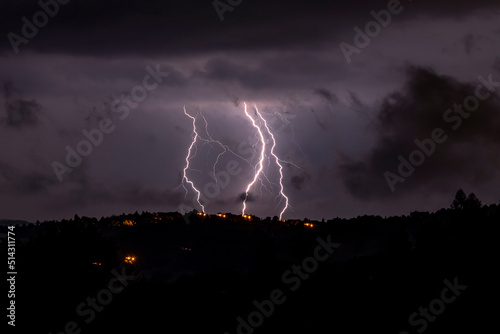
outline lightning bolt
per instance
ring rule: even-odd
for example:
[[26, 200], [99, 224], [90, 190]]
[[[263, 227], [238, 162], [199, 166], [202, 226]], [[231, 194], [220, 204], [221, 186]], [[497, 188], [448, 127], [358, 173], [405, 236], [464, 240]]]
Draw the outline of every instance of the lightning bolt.
[[208, 123], [200, 108], [200, 115], [203, 119], [205, 124], [205, 131], [209, 139], [204, 141], [215, 143], [219, 145], [223, 150], [222, 152], [218, 154], [215, 162], [213, 166], [212, 175], [217, 186], [220, 189], [216, 175], [216, 168], [218, 164], [220, 159], [228, 150], [229, 149], [219, 141], [213, 139], [208, 129]]
[[[285, 205], [279, 215], [279, 219], [281, 220], [284, 213], [289, 207], [289, 199], [284, 192], [283, 179], [283, 167], [280, 160], [275, 152], [276, 143], [276, 139], [269, 127], [267, 122], [258, 109], [256, 105], [254, 105], [256, 114], [261, 124], [264, 125], [265, 130], [271, 139], [272, 143], [270, 149], [270, 153], [279, 169], [279, 183], [280, 191], [278, 196], [281, 196], [285, 201]], [[262, 144], [260, 158], [258, 165], [256, 166], [254, 178], [247, 186], [243, 203], [242, 215], [244, 215], [246, 210], [246, 203], [250, 190], [258, 179], [260, 179], [261, 174], [269, 181], [263, 170], [263, 165], [265, 157], [266, 147], [266, 143], [262, 129], [248, 112], [246, 103], [244, 103], [244, 107], [245, 115], [249, 118], [256, 130]], [[270, 165], [270, 159], [267, 164]]]
[[[184, 106], [183, 108], [184, 114], [192, 120], [192, 141], [188, 149], [183, 170], [183, 177], [179, 187], [183, 186], [187, 197], [188, 191], [185, 184], [189, 184], [196, 194], [196, 199], [203, 212], [205, 212], [205, 208], [201, 201], [201, 192], [195, 186], [193, 181], [188, 178], [188, 170], [193, 170], [190, 166], [191, 160], [197, 155], [197, 141], [216, 144], [223, 150], [218, 153], [212, 168], [212, 172], [215, 182], [220, 189], [216, 175], [217, 167], [222, 156], [228, 152], [240, 158], [248, 163], [254, 169], [254, 175], [252, 181], [247, 185], [243, 202], [242, 215], [245, 215], [250, 191], [259, 179], [262, 187], [269, 191], [264, 183], [264, 179], [271, 185], [279, 186], [280, 189], [276, 199], [281, 195], [281, 198], [277, 205], [278, 207], [284, 198], [285, 204], [279, 215], [280, 221], [283, 215], [290, 206], [289, 199], [285, 193], [283, 182], [284, 175], [282, 163], [288, 163], [293, 165], [298, 168], [295, 164], [281, 160], [275, 152], [276, 144], [276, 138], [266, 120], [258, 109], [256, 105], [254, 105], [255, 116], [251, 116], [247, 109], [247, 105], [244, 101], [244, 111], [247, 118], [251, 121], [252, 125], [256, 130], [256, 135], [257, 142], [252, 146], [258, 152], [260, 147], [259, 161], [256, 165], [233, 151], [226, 145], [219, 141], [213, 138], [208, 129], [208, 124], [207, 120], [203, 114], [201, 108], [197, 116], [193, 116], [189, 114]], [[271, 160], [274, 160], [279, 170], [279, 184], [273, 183], [269, 180], [264, 170], [264, 161], [267, 157], [268, 161], [266, 168], [270, 168]], [[206, 139], [198, 133], [196, 122], [198, 115], [201, 116], [205, 124]], [[264, 132], [267, 132], [267, 138], [270, 139], [272, 144], [268, 150], [267, 142]], [[266, 157], [266, 151], [270, 154]]]
[[216, 169], [221, 157], [228, 152], [232, 154], [240, 159], [244, 161], [253, 168], [256, 168], [249, 160], [238, 154], [232, 150], [226, 145], [219, 141], [213, 138], [211, 134], [208, 129], [208, 122], [203, 114], [200, 107], [200, 115], [204, 121], [205, 125], [205, 131], [207, 135], [208, 139], [201, 138], [201, 135], [199, 140], [209, 143], [214, 143], [221, 147], [223, 151], [217, 155], [216, 160], [213, 166], [212, 171], [212, 176], [216, 184], [220, 188], [216, 175]]
[[280, 190], [280, 194], [285, 200], [285, 206], [281, 212], [280, 213], [279, 219], [281, 220], [284, 213], [289, 206], [289, 198], [285, 195], [284, 191], [283, 180], [283, 168], [278, 157], [275, 153], [274, 150], [276, 146], [276, 141], [274, 136], [272, 132], [271, 132], [266, 120], [265, 119], [259, 111], [256, 105], [254, 105], [257, 114], [263, 123], [266, 129], [272, 140], [272, 145], [270, 150], [270, 154], [274, 157], [276, 163], [279, 167], [279, 172], [280, 176], [279, 180]]
[[193, 182], [189, 179], [187, 175], [187, 171], [190, 166], [190, 160], [196, 155], [196, 151], [192, 157], [191, 154], [193, 147], [196, 149], [196, 142], [199, 137], [198, 133], [196, 129], [196, 118], [187, 113], [185, 105], [183, 109], [185, 115], [192, 119], [193, 131], [192, 141], [188, 149], [187, 157], [185, 158], [186, 164], [183, 170], [183, 177], [181, 185], [185, 190], [187, 196], [188, 191], [183, 182], [190, 184], [192, 188], [197, 194], [197, 201], [203, 212], [205, 212], [205, 208], [203, 204], [201, 204], [200, 198], [202, 193], [195, 187]]
[[[264, 113], [262, 114], [271, 115], [280, 119], [292, 133], [292, 141], [296, 146], [303, 156], [305, 156], [305, 155], [300, 146], [297, 142], [295, 136], [295, 130], [292, 123], [288, 118], [292, 119], [296, 118], [296, 115], [290, 113], [285, 111], [284, 113], [286, 113], [284, 116], [284, 114], [277, 111], [276, 112], [268, 114]], [[277, 130], [279, 131], [283, 129], [282, 128]], [[283, 162], [282, 159], [281, 162]], [[295, 167], [297, 167], [296, 164]]]
[[253, 127], [255, 127], [262, 143], [262, 147], [259, 161], [258, 168], [255, 173], [253, 180], [247, 186], [245, 193], [245, 197], [243, 202], [242, 215], [246, 214], [245, 213], [246, 207], [246, 202], [248, 198], [249, 192], [252, 187], [255, 183], [259, 177], [263, 170], [263, 161], [264, 163], [266, 145], [264, 137], [260, 127], [256, 123], [253, 117], [251, 117], [247, 110], [247, 106], [244, 101], [244, 111], [246, 115], [252, 123]]

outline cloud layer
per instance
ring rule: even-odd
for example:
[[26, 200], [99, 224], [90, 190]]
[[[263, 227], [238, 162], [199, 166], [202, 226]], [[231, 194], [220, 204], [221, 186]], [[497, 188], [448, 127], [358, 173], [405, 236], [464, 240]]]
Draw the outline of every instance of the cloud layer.
[[[210, 1], [72, 1], [60, 6], [57, 13], [15, 53], [7, 37], [11, 32], [22, 36], [23, 16], [30, 21], [40, 9], [38, 1], [3, 0], [0, 12], [8, 13], [0, 23], [3, 34], [0, 44], [0, 186], [1, 218], [40, 219], [71, 217], [75, 214], [97, 216], [145, 210], [174, 211], [182, 204], [193, 207], [193, 192], [178, 188], [191, 136], [191, 121], [183, 113], [183, 105], [193, 116], [202, 111], [212, 136], [243, 157], [228, 154], [222, 157], [217, 171], [224, 172], [233, 159], [241, 169], [216, 196], [210, 197], [213, 163], [222, 149], [216, 145], [200, 142], [190, 175], [206, 196], [208, 212], [241, 211], [241, 198], [256, 163], [252, 156], [256, 140], [255, 131], [243, 113], [243, 101], [256, 105], [270, 123], [278, 139], [276, 151], [284, 162], [284, 185], [293, 208], [284, 217], [315, 218], [369, 214], [399, 214], [417, 210], [429, 210], [448, 205], [457, 188], [475, 192], [485, 202], [498, 201], [499, 166], [498, 149], [499, 107], [498, 90], [455, 130], [443, 120], [443, 113], [475, 91], [479, 75], [499, 79], [500, 31], [498, 21], [500, 10], [497, 1], [458, 2], [450, 0], [401, 2], [404, 9], [347, 64], [338, 43], [353, 43], [355, 26], [362, 28], [373, 18], [369, 11], [386, 9], [388, 1], [295, 0], [291, 1], [244, 1], [220, 20]], [[449, 138], [403, 183], [398, 183], [392, 194], [383, 175], [386, 171], [397, 172], [399, 155], [408, 156], [415, 148], [414, 140], [428, 138], [435, 128], [442, 128]], [[59, 183], [51, 163], [65, 161], [68, 147], [75, 149], [85, 137], [82, 131], [91, 131], [108, 117], [116, 128]], [[123, 119], [111, 108], [115, 99], [133, 99], [148, 72], [145, 67], [158, 65], [170, 75]], [[249, 213], [274, 217], [283, 204], [277, 197], [277, 185], [265, 180], [252, 190]], [[269, 164], [269, 179], [275, 181], [279, 171]], [[204, 139], [208, 138], [200, 116], [197, 122]]]

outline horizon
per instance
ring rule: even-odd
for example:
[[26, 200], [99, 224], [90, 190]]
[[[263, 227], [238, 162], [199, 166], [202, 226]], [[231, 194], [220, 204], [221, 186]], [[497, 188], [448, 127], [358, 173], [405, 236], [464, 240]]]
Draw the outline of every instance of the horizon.
[[[380, 215], [362, 214], [357, 216], [345, 217], [322, 217], [318, 219], [312, 218], [312, 219], [307, 216], [303, 218], [292, 218], [284, 219], [281, 221], [313, 221], [323, 223], [337, 219], [348, 220], [354, 220], [360, 217], [367, 216], [381, 217], [381, 218], [386, 219], [396, 217], [411, 216], [412, 213], [426, 213], [433, 214], [443, 210], [454, 210], [452, 201], [449, 206], [440, 208], [433, 211], [428, 210], [424, 211], [415, 210], [404, 214], [384, 216]], [[184, 217], [187, 215], [189, 221], [189, 216], [196, 213], [203, 213], [195, 209], [192, 211], [184, 214], [177, 211], [144, 211], [140, 212], [138, 211], [126, 213], [125, 212], [112, 214], [105, 216], [98, 217], [82, 215], [76, 213], [71, 217], [59, 219], [36, 220], [41, 223], [45, 222], [66, 220], [70, 221], [74, 219], [75, 216], [82, 218], [86, 217], [91, 219], [95, 218], [99, 220], [117, 216], [129, 216], [137, 214], [141, 215], [146, 214], [179, 214]], [[220, 214], [229, 215], [236, 217], [241, 217], [244, 215], [231, 212], [219, 212], [215, 213], [205, 212], [209, 217], [216, 217]], [[5, 223], [14, 222], [20, 222], [32, 224], [36, 224], [36, 221], [30, 221], [18, 219], [0, 218], [0, 222]], [[272, 221], [276, 216], [268, 216], [264, 217], [251, 214], [250, 212], [245, 215], [254, 217], [260, 220], [265, 220], [269, 217]], [[488, 203], [490, 204], [482, 203], [479, 198], [480, 207], [500, 206], [500, 203]]]

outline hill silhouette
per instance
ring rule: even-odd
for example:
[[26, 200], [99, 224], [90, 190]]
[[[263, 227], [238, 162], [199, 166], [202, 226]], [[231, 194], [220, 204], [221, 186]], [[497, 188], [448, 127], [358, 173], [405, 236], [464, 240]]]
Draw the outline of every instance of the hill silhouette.
[[[399, 217], [361, 216], [350, 219], [337, 218], [325, 221], [264, 219], [228, 214], [209, 215], [193, 212], [186, 217], [178, 213], [135, 213], [98, 219], [76, 216], [70, 220], [40, 222], [16, 226], [18, 274], [17, 293], [17, 327], [26, 333], [63, 333], [69, 321], [73, 321], [83, 333], [135, 333], [160, 328], [166, 332], [187, 333], [232, 333], [319, 332], [357, 333], [371, 331], [391, 333], [438, 333], [466, 330], [478, 332], [489, 327], [496, 315], [486, 302], [492, 293], [498, 243], [494, 240], [500, 220], [500, 208], [497, 204], [486, 205], [458, 194], [452, 207], [434, 212], [415, 212]], [[89, 297], [107, 302], [109, 285], [118, 272], [133, 276], [119, 293], [109, 294], [113, 298], [91, 317], [91, 311], [81, 315]], [[270, 299], [270, 294], [278, 289], [286, 300], [272, 307], [257, 326], [248, 325], [250, 315], [258, 309], [255, 305]], [[451, 303], [440, 302], [444, 288], [452, 296], [448, 284], [466, 286]], [[419, 315], [419, 309], [430, 307], [440, 314]], [[337, 245], [331, 255], [319, 240]], [[326, 260], [311, 262], [319, 248]], [[295, 274], [294, 264], [310, 271]], [[1, 256], [7, 257], [6, 243], [1, 243]], [[7, 227], [0, 227], [0, 233], [6, 233]], [[444, 311], [438, 309], [443, 303]]]

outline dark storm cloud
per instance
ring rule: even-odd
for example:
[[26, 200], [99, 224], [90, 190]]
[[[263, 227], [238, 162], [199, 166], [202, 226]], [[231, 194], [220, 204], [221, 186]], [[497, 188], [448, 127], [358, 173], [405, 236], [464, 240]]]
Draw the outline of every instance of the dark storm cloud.
[[330, 127], [331, 124], [328, 121], [320, 119], [317, 112], [313, 109], [311, 108], [310, 110], [314, 116], [315, 118], [316, 124], [324, 131], [329, 131]]
[[[282, 44], [294, 44], [293, 35], [309, 35], [309, 39], [316, 39], [318, 34], [317, 29], [288, 25], [283, 27], [294, 29], [287, 32], [288, 37], [283, 34], [286, 29], [276, 29], [276, 24], [284, 24], [289, 16], [297, 16], [297, 8], [311, 7], [302, 1], [256, 2], [240, 5], [238, 9], [225, 15], [233, 17], [221, 23], [211, 1], [188, 2], [179, 0], [167, 1], [146, 0], [142, 1], [124, 1], [112, 0], [104, 1], [88, 0], [86, 1], [72, 1], [68, 4], [60, 7], [60, 11], [36, 37], [23, 47], [48, 52], [52, 51], [68, 53], [117, 54], [170, 54], [180, 52], [213, 51], [223, 49], [245, 49], [273, 45], [279, 38]], [[0, 23], [5, 35], [10, 31], [19, 33], [22, 24], [21, 17], [25, 16], [30, 17], [40, 9], [36, 1], [30, 1], [20, 4], [8, 1], [1, 4], [0, 11], [10, 14]], [[6, 38], [1, 49], [11, 49]], [[267, 38], [263, 40], [253, 39], [255, 33]], [[309, 15], [305, 21], [313, 23], [313, 15]], [[242, 45], [241, 40], [248, 40], [249, 46]], [[228, 29], [237, 32], [228, 34]]]
[[497, 72], [498, 73], [500, 73], [500, 57], [497, 57], [495, 61], [494, 68]]
[[364, 108], [365, 106], [358, 96], [358, 94], [352, 91], [348, 90], [350, 101], [357, 111], [358, 110]]
[[[9, 31], [20, 34], [23, 15], [30, 20], [39, 9], [38, 0], [5, 0], [0, 2], [2, 37], [0, 41], [0, 77], [14, 79], [25, 95], [14, 95], [21, 102], [20, 132], [15, 127], [6, 128], [8, 117], [0, 95], [1, 160], [8, 162], [0, 174], [1, 199], [11, 216], [31, 215], [29, 219], [86, 212], [101, 214], [159, 208], [176, 209], [185, 193], [163, 190], [178, 186], [192, 132], [190, 120], [181, 113], [184, 103], [193, 116], [200, 106], [206, 113], [210, 131], [214, 137], [235, 150], [241, 142], [254, 143], [254, 130], [242, 112], [242, 101], [258, 105], [279, 137], [278, 152], [288, 161], [307, 167], [311, 180], [289, 168], [284, 175], [287, 194], [300, 215], [331, 214], [331, 207], [317, 211], [318, 205], [337, 197], [338, 214], [349, 215], [367, 211], [370, 203], [360, 209], [354, 207], [338, 177], [323, 182], [342, 163], [344, 180], [353, 192], [372, 197], [387, 188], [382, 172], [397, 169], [397, 156], [408, 152], [416, 134], [406, 130], [413, 125], [401, 118], [407, 107], [416, 105], [414, 89], [403, 89], [380, 105], [378, 118], [375, 103], [400, 84], [402, 78], [392, 70], [407, 62], [435, 67], [439, 72], [462, 78], [485, 71], [498, 49], [493, 27], [498, 17], [487, 10], [499, 1], [462, 2], [437, 0], [429, 2], [401, 0], [405, 9], [362, 53], [352, 65], [348, 66], [338, 46], [341, 41], [353, 42], [354, 26], [362, 27], [373, 18], [369, 11], [386, 9], [388, 1], [310, 0], [265, 1], [261, 0], [244, 1], [220, 21], [210, 0], [189, 2], [181, 1], [73, 0], [59, 8], [59, 13], [26, 44], [19, 45], [20, 54], [14, 54], [7, 37]], [[67, 144], [74, 148], [84, 139], [82, 129], [94, 130], [105, 116], [111, 118], [117, 129], [111, 134], [106, 134], [102, 144], [60, 183], [51, 168], [52, 160], [64, 162]], [[122, 123], [119, 113], [110, 111], [110, 104], [117, 98], [130, 95], [146, 74], [145, 66], [158, 64], [171, 75]], [[237, 177], [218, 201], [211, 201], [208, 211], [218, 204], [223, 211], [240, 210], [242, 198], [234, 199], [245, 189], [247, 178]], [[482, 156], [477, 161], [481, 163], [496, 152], [489, 147], [497, 141], [479, 136], [485, 143], [484, 149], [473, 150], [467, 145], [451, 145], [452, 138], [443, 146], [465, 152]], [[449, 164], [449, 156], [438, 152], [397, 191], [413, 190], [421, 172], [430, 176], [427, 163]], [[193, 159], [193, 167], [202, 172], [195, 180], [202, 187], [208, 175], [205, 171], [218, 147]], [[266, 195], [253, 188], [250, 201], [256, 200], [255, 213], [266, 212]], [[417, 132], [427, 137], [436, 124], [427, 121]], [[441, 113], [459, 100], [438, 103]], [[349, 161], [346, 152], [357, 158], [368, 150], [367, 159]], [[39, 154], [40, 161], [30, 161], [27, 151]], [[10, 190], [23, 189], [23, 196], [9, 196]], [[461, 128], [462, 133], [474, 124], [471, 117]], [[449, 79], [452, 91], [463, 84]], [[391, 212], [392, 199], [381, 206]], [[397, 151], [408, 140], [408, 150]], [[377, 150], [386, 156], [387, 163], [380, 159]], [[472, 183], [479, 173], [469, 173]], [[358, 138], [358, 129], [368, 125]], [[414, 99], [404, 105], [406, 96]], [[32, 197], [29, 188], [39, 193]], [[410, 112], [408, 118], [420, 118]], [[26, 205], [34, 209], [24, 213]], [[44, 182], [45, 173], [52, 181]], [[445, 174], [437, 167], [438, 175]]]
[[436, 145], [436, 151], [403, 183], [398, 183], [395, 194], [407, 193], [418, 189], [427, 192], [452, 191], [465, 184], [484, 184], [500, 172], [500, 156], [497, 151], [500, 144], [500, 107], [498, 95], [493, 95], [485, 101], [481, 102], [478, 110], [473, 112], [468, 119], [464, 119], [462, 125], [454, 131], [443, 119], [443, 115], [446, 110], [452, 108], [455, 103], [461, 104], [467, 96], [474, 95], [475, 88], [479, 83], [462, 83], [451, 77], [439, 75], [429, 69], [413, 67], [407, 70], [408, 80], [404, 88], [387, 96], [381, 103], [377, 117], [376, 130], [378, 138], [374, 147], [368, 152], [366, 160], [358, 161], [344, 157], [344, 162], [340, 167], [340, 174], [347, 188], [355, 196], [364, 199], [389, 196], [391, 192], [384, 177], [384, 172], [389, 171], [396, 174], [399, 163], [397, 159], [400, 154], [407, 159], [410, 153], [418, 147], [413, 141], [429, 138], [434, 128], [442, 128], [449, 139], [445, 143]]
[[302, 190], [305, 183], [310, 180], [310, 176], [304, 173], [305, 174], [299, 175], [295, 175], [290, 178], [290, 183], [294, 188], [298, 190]]
[[0, 188], [0, 192], [6, 193], [25, 194], [30, 194], [42, 192], [48, 189], [46, 188], [55, 183], [54, 179], [51, 175], [47, 175], [37, 172], [30, 172], [32, 173], [23, 172], [16, 168], [4, 162], [0, 161], [0, 179], [4, 185]]
[[464, 38], [463, 40], [465, 51], [469, 56], [473, 51], [481, 51], [481, 50], [477, 45], [477, 43], [481, 40], [481, 36], [476, 36], [473, 34], [467, 34]]
[[[59, 11], [26, 45], [20, 44], [20, 51], [29, 49], [45, 52], [104, 55], [117, 54], [140, 54], [145, 55], [207, 52], [225, 50], [239, 50], [306, 47], [311, 46], [323, 47], [329, 42], [339, 28], [351, 24], [364, 24], [369, 18], [369, 11], [387, 8], [387, 1], [353, 1], [305, 0], [271, 1], [257, 0], [245, 2], [225, 14], [225, 21], [221, 22], [210, 0], [191, 2], [181, 0], [165, 1], [148, 0], [134, 1], [111, 0], [105, 1], [95, 0], [73, 1], [59, 7]], [[459, 2], [452, 0], [437, 0], [430, 2], [401, 3], [410, 8], [401, 15], [408, 18], [427, 14], [433, 16], [463, 16], [478, 8], [491, 9], [498, 7], [498, 0]], [[21, 35], [21, 18], [25, 16], [31, 19], [40, 8], [37, 0], [23, 1], [8, 0], [1, 3], [0, 12], [7, 13], [0, 23], [0, 29], [5, 37], [9, 31]], [[0, 50], [13, 52], [8, 39], [3, 37]]]
[[338, 101], [338, 99], [336, 95], [327, 89], [323, 88], [317, 88], [319, 89], [314, 89], [314, 94], [318, 95], [325, 99], [328, 103], [333, 104], [337, 103]]
[[130, 185], [124, 189], [120, 189], [116, 197], [118, 197], [120, 202], [136, 205], [164, 205], [168, 204], [171, 205], [182, 202], [184, 197], [184, 193], [180, 191], [164, 190], [153, 189], [147, 188], [137, 185]]
[[5, 114], [2, 121], [6, 126], [18, 128], [22, 127], [36, 125], [39, 121], [38, 114], [42, 109], [41, 105], [33, 99], [31, 100], [27, 100], [19, 97], [19, 91], [14, 86], [13, 81], [5, 81], [3, 84], [3, 91]]
[[112, 114], [109, 112], [111, 108], [100, 108], [96, 106], [92, 106], [90, 110], [86, 112], [87, 114], [88, 115], [84, 117], [85, 122], [86, 122], [88, 127], [93, 126], [97, 124], [102, 120], [106, 118], [111, 118]]
[[234, 95], [229, 95], [229, 98], [231, 102], [232, 102], [235, 107], [239, 107], [241, 102], [239, 97], [238, 97]]
[[[213, 58], [207, 61], [203, 69], [194, 71], [192, 77], [195, 79], [201, 79], [213, 82], [238, 83], [243, 87], [253, 89], [262, 89], [284, 87], [301, 87], [304, 83], [304, 77], [306, 74], [309, 79], [322, 82], [339, 80], [346, 77], [348, 71], [343, 64], [323, 56], [302, 53], [298, 53], [293, 55], [279, 55], [271, 56], [261, 60], [255, 64], [250, 64], [246, 61], [237, 61], [233, 59], [225, 58]], [[327, 95], [332, 98], [334, 97], [328, 91]]]
[[64, 199], [65, 205], [75, 207], [95, 205], [125, 204], [135, 206], [156, 206], [167, 207], [172, 206], [183, 201], [184, 194], [179, 191], [154, 189], [141, 186], [134, 184], [127, 184], [114, 188], [110, 188], [93, 184], [87, 184], [77, 189], [74, 189], [69, 192], [68, 196]]

